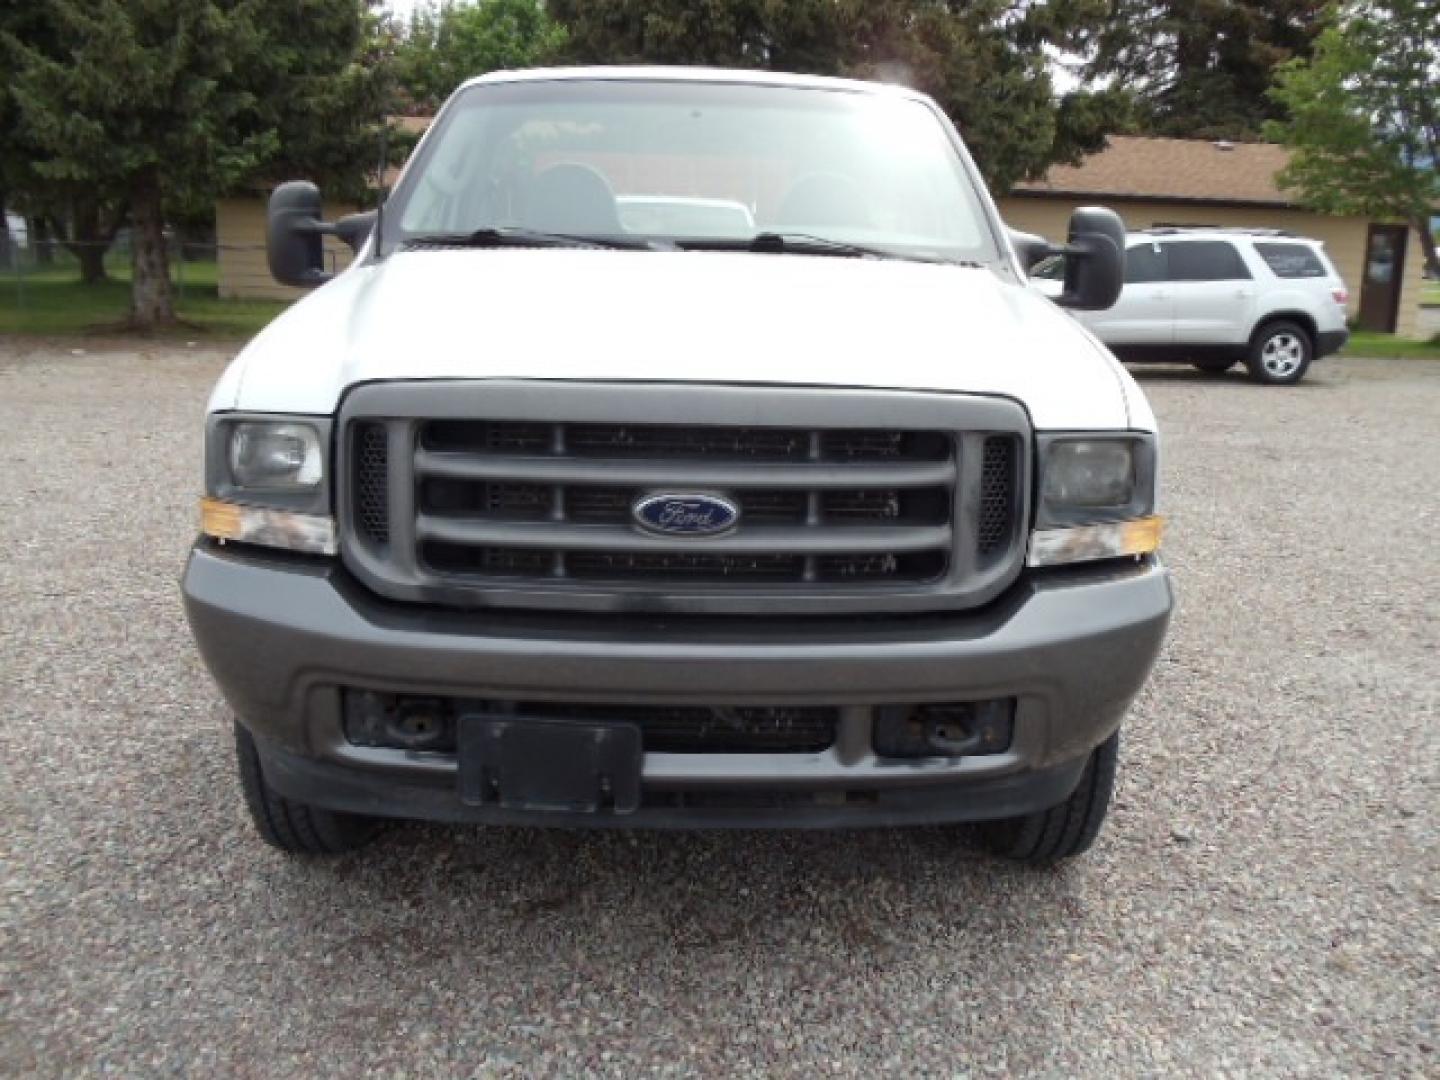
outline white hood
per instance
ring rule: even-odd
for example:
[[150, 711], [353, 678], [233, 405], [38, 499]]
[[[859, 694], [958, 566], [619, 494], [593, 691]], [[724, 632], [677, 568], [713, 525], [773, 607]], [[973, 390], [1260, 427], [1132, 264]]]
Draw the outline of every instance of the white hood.
[[792, 384], [998, 394], [1023, 402], [1040, 429], [1099, 429], [1154, 426], [1141, 396], [1112, 357], [1059, 309], [1027, 288], [1007, 285], [987, 270], [887, 260], [749, 254], [510, 248], [398, 252], [377, 265], [355, 267], [282, 314], [241, 353], [216, 389], [210, 408], [331, 414], [347, 386], [389, 379], [504, 378]]

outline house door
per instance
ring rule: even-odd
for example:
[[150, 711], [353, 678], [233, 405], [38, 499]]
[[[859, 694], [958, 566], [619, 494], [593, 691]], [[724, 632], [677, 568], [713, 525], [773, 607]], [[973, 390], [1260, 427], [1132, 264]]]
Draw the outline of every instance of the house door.
[[1396, 330], [1401, 287], [1403, 282], [1404, 258], [1408, 227], [1403, 225], [1381, 225], [1371, 224], [1369, 228], [1361, 291], [1358, 324], [1360, 329], [1392, 333]]

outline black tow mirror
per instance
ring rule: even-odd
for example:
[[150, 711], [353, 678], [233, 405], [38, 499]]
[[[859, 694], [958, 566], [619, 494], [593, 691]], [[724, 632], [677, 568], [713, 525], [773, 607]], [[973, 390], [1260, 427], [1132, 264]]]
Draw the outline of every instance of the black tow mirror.
[[378, 216], [375, 210], [347, 215], [334, 224], [324, 221], [321, 195], [316, 185], [307, 181], [294, 181], [279, 185], [272, 194], [269, 202], [267, 228], [267, 256], [272, 277], [284, 284], [313, 288], [334, 276], [325, 269], [323, 242], [324, 235], [335, 235], [356, 252], [365, 243], [374, 227]]
[[1065, 255], [1064, 290], [1054, 301], [1061, 306], [1083, 310], [1102, 310], [1111, 308], [1119, 297], [1124, 284], [1126, 239], [1125, 227], [1119, 216], [1109, 209], [1098, 207], [1082, 207], [1075, 210], [1070, 220], [1067, 244], [1056, 252]]
[[283, 284], [305, 287], [318, 286], [332, 277], [325, 269], [322, 238], [326, 230], [321, 195], [316, 185], [307, 181], [294, 181], [279, 185], [269, 199], [267, 227], [267, 256], [272, 277]]

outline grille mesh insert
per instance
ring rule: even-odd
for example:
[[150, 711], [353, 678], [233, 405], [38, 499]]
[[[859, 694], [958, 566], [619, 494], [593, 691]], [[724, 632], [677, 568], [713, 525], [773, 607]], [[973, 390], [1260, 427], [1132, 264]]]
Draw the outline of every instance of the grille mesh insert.
[[1014, 517], [1015, 463], [1015, 444], [1012, 438], [1004, 436], [991, 436], [986, 439], [983, 454], [980, 506], [976, 530], [977, 551], [983, 556], [991, 555], [1001, 550], [1009, 540]]
[[361, 534], [375, 545], [384, 546], [389, 540], [388, 499], [389, 488], [388, 465], [388, 435], [384, 426], [376, 423], [358, 425], [355, 441], [355, 483], [357, 522]]

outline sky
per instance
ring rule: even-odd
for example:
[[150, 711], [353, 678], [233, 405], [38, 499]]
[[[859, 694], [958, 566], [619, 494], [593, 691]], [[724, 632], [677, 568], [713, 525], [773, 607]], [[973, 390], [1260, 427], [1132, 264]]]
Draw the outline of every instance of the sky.
[[427, 0], [384, 0], [383, 7], [406, 19], [416, 7], [424, 4]]

